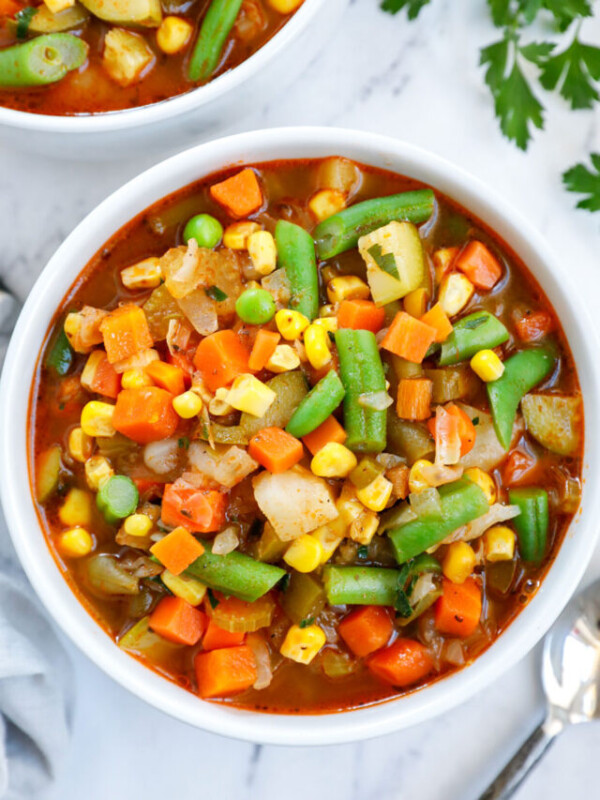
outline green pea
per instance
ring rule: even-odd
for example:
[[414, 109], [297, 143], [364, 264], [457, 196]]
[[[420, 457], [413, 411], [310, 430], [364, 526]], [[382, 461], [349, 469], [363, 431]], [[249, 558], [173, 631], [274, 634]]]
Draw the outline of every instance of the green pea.
[[199, 246], [206, 248], [213, 248], [218, 245], [222, 238], [223, 234], [223, 227], [217, 219], [207, 214], [199, 214], [189, 219], [184, 228], [183, 237], [186, 244], [191, 238], [195, 239]]
[[267, 290], [256, 288], [251, 288], [245, 290], [238, 298], [236, 302], [236, 311], [241, 320], [250, 324], [257, 325], [263, 324], [269, 322], [274, 316], [276, 309], [275, 303], [271, 294]]

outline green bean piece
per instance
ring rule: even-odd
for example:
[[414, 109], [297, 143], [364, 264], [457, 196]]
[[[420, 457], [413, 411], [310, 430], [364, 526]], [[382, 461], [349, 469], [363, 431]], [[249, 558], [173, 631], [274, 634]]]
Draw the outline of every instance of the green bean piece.
[[397, 560], [401, 564], [422, 553], [429, 548], [439, 543], [452, 532], [489, 511], [489, 504], [483, 491], [474, 483], [464, 478], [438, 488], [443, 512], [437, 517], [421, 517], [401, 525], [395, 525], [395, 517], [402, 512], [405, 506], [400, 506], [381, 516], [379, 533], [387, 532], [393, 546]]
[[87, 59], [88, 45], [76, 36], [64, 32], [40, 36], [24, 43], [11, 46], [0, 51], [0, 88], [32, 87], [49, 84], [61, 80], [69, 71], [79, 68]]
[[289, 433], [298, 438], [305, 436], [313, 431], [327, 419], [339, 405], [344, 398], [345, 391], [342, 382], [334, 370], [330, 370], [311, 390], [301, 401], [285, 429]]
[[218, 65], [226, 41], [234, 25], [242, 4], [242, 0], [212, 0], [203, 20], [188, 67], [188, 78], [194, 82], [208, 81]]
[[318, 278], [314, 242], [309, 233], [301, 227], [285, 220], [279, 220], [276, 225], [275, 234], [279, 266], [285, 270], [291, 289], [291, 298], [289, 307], [305, 315], [308, 319], [313, 320], [318, 315], [319, 307], [319, 297]]
[[470, 358], [479, 351], [485, 349], [492, 349], [509, 340], [509, 333], [505, 326], [495, 317], [487, 311], [480, 311], [469, 315], [459, 320], [454, 326], [452, 333], [442, 345], [439, 363], [442, 366], [452, 365]]
[[100, 489], [96, 498], [97, 507], [101, 512], [108, 524], [113, 525], [136, 511], [139, 499], [138, 490], [132, 479], [124, 475], [114, 475]]
[[427, 553], [423, 553], [414, 558], [410, 564], [410, 571], [411, 575], [418, 575], [429, 572], [441, 574], [442, 570], [442, 567], [440, 563], [433, 555]]
[[212, 553], [209, 545], [205, 542], [205, 552], [188, 567], [186, 574], [201, 581], [212, 589], [220, 591], [227, 595], [231, 595], [248, 602], [253, 602], [271, 590], [280, 579], [286, 574], [285, 570], [270, 564], [260, 562], [238, 551], [234, 551], [226, 555], [217, 555]]
[[46, 356], [45, 365], [47, 369], [52, 369], [57, 375], [63, 376], [67, 374], [73, 362], [73, 351], [62, 326], [52, 346]]
[[318, 258], [323, 260], [328, 259], [357, 246], [359, 238], [395, 220], [411, 222], [415, 224], [425, 222], [432, 215], [435, 199], [434, 192], [428, 188], [364, 201], [351, 206], [321, 222], [314, 231]]
[[368, 408], [360, 404], [360, 396], [367, 393], [386, 391], [385, 375], [375, 336], [371, 331], [363, 330], [341, 329], [336, 332], [335, 337], [340, 363], [340, 374], [346, 391], [344, 401], [344, 422], [347, 435], [346, 446], [356, 452], [381, 452], [386, 446], [387, 411]]
[[520, 554], [524, 561], [538, 563], [542, 561], [546, 551], [549, 524], [548, 495], [546, 491], [540, 488], [532, 487], [509, 489], [509, 501], [511, 505], [516, 505], [521, 512], [513, 521], [518, 537]]
[[506, 450], [510, 446], [514, 424], [519, 404], [522, 398], [551, 372], [555, 363], [554, 357], [549, 350], [542, 348], [519, 351], [506, 361], [503, 375], [498, 379], [486, 384], [487, 395], [491, 411], [495, 430], [500, 443]]
[[373, 567], [364, 567], [325, 565], [323, 572], [323, 577], [327, 599], [330, 605], [367, 605], [396, 606], [403, 576], [401, 570]]

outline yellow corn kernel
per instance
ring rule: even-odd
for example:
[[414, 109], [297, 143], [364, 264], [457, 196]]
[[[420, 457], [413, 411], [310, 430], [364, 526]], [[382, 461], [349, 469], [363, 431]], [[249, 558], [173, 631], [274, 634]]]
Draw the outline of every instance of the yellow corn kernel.
[[313, 538], [317, 539], [321, 547], [320, 565], [326, 564], [345, 537], [347, 527], [341, 517], [338, 518], [327, 524], [318, 528], [309, 534]]
[[471, 574], [476, 564], [476, 555], [473, 549], [467, 542], [460, 541], [451, 543], [448, 548], [442, 564], [442, 569], [445, 576], [451, 581], [458, 584], [463, 583]]
[[159, 257], [150, 257], [122, 270], [120, 274], [121, 280], [125, 287], [132, 290], [157, 288], [160, 284], [162, 279], [162, 274]]
[[223, 243], [225, 247], [235, 250], [246, 250], [249, 236], [261, 230], [261, 226], [257, 223], [253, 221], [241, 221], [230, 224], [225, 230], [223, 236]]
[[357, 542], [362, 545], [367, 545], [371, 542], [379, 527], [379, 517], [375, 512], [369, 511], [364, 511], [351, 525], [349, 529], [349, 538]]
[[444, 277], [442, 281], [439, 292], [438, 299], [444, 312], [450, 317], [459, 313], [467, 304], [473, 295], [474, 291], [474, 286], [468, 278], [460, 273], [452, 273]]
[[346, 206], [346, 199], [344, 193], [336, 189], [324, 189], [315, 193], [311, 198], [309, 202], [309, 208], [319, 222], [324, 220], [343, 210]]
[[75, 0], [44, 0], [44, 3], [53, 14], [58, 14], [63, 11], [74, 6], [75, 4]]
[[435, 282], [439, 285], [446, 274], [451, 268], [454, 259], [458, 253], [458, 248], [454, 247], [447, 248], [441, 248], [434, 252], [433, 256], [433, 260], [435, 272]]
[[90, 525], [92, 516], [92, 500], [90, 495], [87, 491], [76, 488], [71, 488], [58, 512], [61, 523], [67, 526], [73, 527]]
[[98, 436], [109, 437], [113, 436], [116, 432], [112, 422], [115, 406], [101, 401], [90, 401], [82, 408], [80, 424], [84, 433], [91, 437]]
[[199, 395], [191, 391], [187, 391], [173, 398], [172, 405], [178, 416], [184, 419], [191, 419], [199, 414], [203, 407], [203, 402]]
[[261, 289], [262, 287], [260, 283], [258, 281], [254, 280], [248, 280], [245, 285], [245, 289]]
[[416, 318], [422, 317], [425, 313], [427, 309], [427, 303], [429, 299], [429, 294], [426, 288], [419, 288], [414, 290], [405, 296], [403, 301], [404, 309], [407, 313]]
[[160, 49], [165, 53], [169, 55], [175, 54], [184, 49], [190, 40], [193, 32], [193, 27], [187, 20], [174, 16], [166, 16], [162, 21], [157, 31], [156, 36], [157, 43]]
[[261, 230], [251, 234], [248, 238], [247, 243], [247, 248], [253, 265], [255, 269], [260, 275], [265, 276], [270, 274], [275, 270], [277, 263], [277, 251], [275, 241], [271, 233], [267, 231]]
[[335, 304], [325, 304], [319, 308], [319, 318], [330, 318], [336, 320], [336, 328], [333, 330], [337, 330], [337, 319], [335, 316], [337, 308]]
[[113, 367], [117, 373], [122, 374], [130, 370], [137, 369], [144, 369], [151, 363], [152, 363], [161, 359], [156, 349], [148, 348], [120, 361], [113, 363]]
[[330, 362], [332, 357], [329, 342], [329, 338], [327, 330], [322, 326], [315, 324], [311, 324], [304, 332], [304, 344], [307, 358], [313, 368], [318, 370], [323, 368]]
[[94, 392], [92, 385], [97, 369], [100, 364], [105, 358], [105, 354], [103, 350], [95, 350], [90, 353], [80, 377], [80, 383], [87, 391]]
[[335, 333], [338, 329], [338, 321], [336, 316], [321, 316], [314, 320], [312, 324], [321, 327], [328, 332]]
[[286, 551], [283, 557], [286, 563], [291, 567], [301, 573], [313, 572], [319, 565], [323, 554], [320, 542], [315, 538], [307, 534], [303, 534], [292, 542]]
[[265, 367], [270, 371], [278, 374], [295, 369], [300, 366], [300, 358], [294, 349], [290, 345], [285, 344], [281, 345], [277, 345], [271, 357]]
[[123, 521], [123, 527], [126, 534], [130, 536], [143, 538], [149, 534], [153, 527], [153, 520], [145, 514], [141, 513], [137, 513], [129, 516]]
[[229, 414], [235, 409], [227, 402], [227, 398], [229, 391], [227, 388], [221, 387], [216, 390], [215, 395], [209, 400], [208, 409], [211, 415], [216, 416], [225, 416]]
[[320, 477], [333, 478], [346, 478], [357, 465], [357, 459], [353, 452], [342, 444], [335, 442], [328, 442], [323, 448], [316, 453], [311, 462], [311, 471], [316, 475]]
[[289, 341], [299, 339], [304, 331], [310, 324], [309, 319], [299, 312], [294, 310], [286, 309], [280, 309], [275, 316], [275, 321], [278, 329], [283, 338]]
[[187, 576], [183, 574], [179, 575], [175, 575], [167, 570], [164, 570], [161, 574], [161, 579], [164, 585], [176, 596], [184, 600], [193, 606], [198, 606], [205, 597], [207, 589], [206, 585], [195, 579]]
[[479, 486], [485, 494], [489, 504], [492, 505], [496, 502], [497, 496], [496, 486], [492, 476], [477, 467], [473, 467], [466, 470], [464, 475]]
[[93, 439], [83, 431], [82, 427], [76, 427], [71, 430], [69, 434], [68, 443], [69, 452], [73, 459], [83, 464], [92, 454], [94, 445]]
[[393, 485], [390, 481], [385, 478], [383, 474], [380, 474], [370, 483], [365, 487], [357, 490], [356, 494], [361, 503], [370, 510], [376, 512], [382, 511], [386, 506], [391, 496]]
[[85, 461], [85, 471], [86, 481], [90, 489], [97, 491], [114, 475], [114, 471], [111, 466], [107, 458], [101, 455], [95, 455]]
[[243, 374], [236, 377], [227, 395], [226, 402], [234, 408], [240, 411], [245, 412], [257, 417], [262, 417], [273, 403], [277, 396], [275, 392], [251, 374]]
[[417, 493], [431, 487], [430, 486], [423, 476], [423, 468], [433, 468], [433, 463], [425, 459], [419, 459], [411, 466], [409, 474], [409, 491], [412, 493]]
[[344, 300], [359, 299], [368, 299], [370, 296], [370, 290], [368, 285], [360, 278], [356, 276], [342, 276], [334, 278], [328, 283], [327, 290], [327, 294], [328, 298], [331, 303], [339, 303]]
[[494, 351], [489, 349], [479, 351], [471, 358], [470, 365], [472, 370], [477, 374], [479, 378], [485, 382], [489, 382], [494, 381], [500, 378], [504, 372], [505, 368], [504, 364]]
[[483, 537], [484, 553], [486, 560], [492, 562], [508, 560], [512, 560], [515, 552], [515, 534], [513, 530], [504, 525], [496, 525], [486, 531]]
[[143, 369], [136, 368], [125, 371], [122, 375], [121, 382], [121, 387], [124, 389], [136, 389], [148, 386], [153, 385], [153, 381], [146, 373]]
[[363, 514], [365, 509], [361, 502], [357, 499], [355, 487], [349, 482], [345, 482], [339, 497], [335, 504], [341, 519], [345, 526], [349, 526]]
[[87, 530], [81, 527], [75, 527], [61, 533], [58, 538], [58, 547], [63, 555], [72, 558], [83, 557], [87, 555], [93, 550], [94, 544], [93, 538]]
[[326, 636], [323, 630], [317, 625], [310, 625], [302, 628], [298, 625], [292, 625], [289, 629], [282, 645], [281, 644], [280, 652], [284, 657], [305, 665], [310, 664], [326, 642]]

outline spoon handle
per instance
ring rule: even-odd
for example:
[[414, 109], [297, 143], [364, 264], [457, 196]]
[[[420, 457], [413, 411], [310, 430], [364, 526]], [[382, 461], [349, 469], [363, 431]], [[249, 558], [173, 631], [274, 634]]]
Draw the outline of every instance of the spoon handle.
[[507, 800], [512, 797], [522, 782], [548, 749], [562, 729], [562, 723], [549, 715], [544, 721], [540, 723], [486, 790], [480, 795], [479, 800]]

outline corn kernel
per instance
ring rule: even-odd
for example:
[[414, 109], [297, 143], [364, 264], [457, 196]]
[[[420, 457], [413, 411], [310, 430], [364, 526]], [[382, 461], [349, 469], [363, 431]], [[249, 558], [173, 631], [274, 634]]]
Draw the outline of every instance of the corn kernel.
[[496, 502], [497, 496], [496, 486], [492, 476], [477, 467], [466, 469], [464, 475], [479, 486], [485, 494], [489, 504], [492, 505]]
[[266, 412], [277, 397], [275, 392], [251, 374], [243, 374], [236, 377], [227, 395], [226, 402], [234, 408], [240, 411], [245, 412], [257, 417], [262, 417]]
[[70, 430], [68, 441], [68, 446], [70, 454], [76, 461], [83, 463], [92, 455], [94, 444], [93, 439], [83, 431], [82, 427], [77, 427]]
[[346, 199], [344, 193], [336, 189], [324, 189], [315, 193], [311, 198], [309, 202], [309, 208], [319, 222], [324, 220], [343, 210], [346, 206]]
[[344, 300], [359, 299], [368, 299], [370, 296], [370, 290], [368, 285], [360, 278], [356, 276], [343, 276], [334, 278], [328, 283], [327, 290], [327, 296], [331, 303], [339, 303]]
[[288, 548], [283, 557], [287, 564], [299, 572], [306, 573], [311, 572], [319, 566], [322, 555], [322, 548], [320, 542], [315, 538], [308, 534], [304, 534], [294, 540]]
[[311, 324], [304, 332], [304, 344], [307, 358], [313, 368], [318, 370], [323, 368], [331, 361], [332, 357], [329, 342], [329, 338], [327, 330], [322, 326], [315, 324]]
[[137, 389], [153, 385], [153, 381], [146, 373], [143, 369], [136, 368], [125, 371], [122, 375], [121, 382], [121, 387], [124, 389]]
[[355, 487], [349, 482], [345, 482], [339, 497], [336, 503], [336, 507], [343, 523], [348, 527], [363, 514], [365, 509], [357, 497]]
[[446, 274], [451, 269], [454, 259], [460, 250], [456, 247], [451, 247], [447, 248], [441, 248], [434, 252], [433, 256], [433, 260], [435, 272], [435, 280], [437, 285], [439, 285]]
[[298, 663], [306, 665], [310, 664], [326, 642], [326, 636], [323, 630], [317, 625], [310, 625], [303, 628], [298, 625], [292, 625], [289, 629], [280, 650], [281, 655]]
[[392, 483], [385, 478], [383, 474], [379, 474], [372, 482], [362, 489], [357, 489], [356, 495], [362, 504], [372, 511], [379, 512], [385, 508], [390, 498], [393, 487]]
[[92, 511], [92, 507], [91, 496], [87, 491], [76, 488], [72, 488], [68, 493], [58, 513], [61, 521], [64, 525], [71, 527], [86, 526], [91, 523]]
[[149, 534], [153, 527], [153, 520], [145, 514], [139, 513], [128, 516], [123, 523], [123, 527], [126, 534], [130, 536], [143, 538]]
[[512, 560], [515, 552], [515, 534], [513, 530], [504, 525], [496, 525], [486, 531], [483, 537], [484, 553], [486, 560], [492, 562]]
[[335, 316], [337, 312], [337, 305], [329, 303], [324, 305], [319, 308], [319, 318], [331, 318], [336, 320], [336, 326], [335, 330], [337, 330], [337, 317]]
[[454, 583], [463, 583], [471, 574], [476, 564], [476, 555], [473, 549], [467, 542], [460, 541], [451, 543], [448, 547], [442, 566], [443, 573], [448, 579]]
[[327, 524], [318, 528], [309, 534], [313, 538], [317, 539], [321, 547], [320, 565], [325, 564], [331, 557], [346, 536], [346, 525], [340, 516], [338, 518]]
[[191, 419], [199, 414], [203, 407], [203, 402], [199, 395], [191, 391], [186, 391], [173, 399], [172, 404], [174, 409], [179, 416], [184, 419]]
[[312, 324], [324, 328], [328, 332], [335, 333], [338, 329], [338, 320], [336, 316], [321, 316], [314, 320]]
[[405, 296], [403, 301], [404, 309], [407, 313], [416, 318], [420, 319], [425, 313], [427, 309], [427, 303], [429, 299], [429, 294], [426, 288], [419, 288], [414, 290]]
[[44, 3], [53, 14], [58, 14], [63, 11], [74, 6], [75, 4], [75, 0], [44, 0]]
[[438, 300], [442, 308], [447, 315], [451, 317], [459, 313], [467, 304], [473, 295], [474, 291], [474, 286], [467, 277], [459, 273], [452, 273], [443, 279], [439, 291]]
[[223, 387], [221, 387], [216, 390], [214, 397], [209, 400], [208, 409], [211, 415], [216, 416], [225, 416], [231, 413], [235, 409], [227, 401], [229, 390]]
[[249, 236], [261, 230], [261, 226], [257, 223], [252, 221], [239, 221], [228, 226], [225, 230], [223, 236], [223, 243], [225, 247], [235, 250], [246, 250]]
[[161, 579], [164, 585], [176, 596], [184, 600], [193, 606], [197, 606], [201, 603], [205, 596], [207, 591], [206, 585], [195, 579], [182, 574], [177, 576], [165, 569], [161, 574]]
[[304, 0], [268, 0], [269, 5], [275, 10], [282, 14], [288, 14], [296, 10], [301, 4]]
[[281, 345], [277, 345], [271, 357], [265, 367], [270, 371], [277, 374], [296, 369], [300, 364], [300, 358], [294, 349], [290, 345], [285, 344]]
[[144, 369], [151, 363], [152, 363], [161, 359], [156, 349], [148, 348], [120, 361], [113, 363], [113, 367], [117, 373], [121, 374], [134, 369]]
[[357, 542], [362, 545], [367, 545], [371, 542], [379, 527], [379, 517], [375, 512], [369, 511], [363, 512], [351, 525], [349, 529], [349, 538]]
[[85, 471], [86, 481], [90, 489], [97, 491], [114, 475], [114, 471], [111, 466], [107, 458], [101, 455], [95, 455], [85, 461]]
[[310, 325], [310, 320], [298, 311], [287, 309], [280, 309], [275, 316], [275, 321], [278, 329], [283, 338], [287, 340], [292, 340], [299, 339], [306, 328]]
[[165, 53], [169, 55], [175, 54], [183, 50], [190, 40], [193, 32], [193, 27], [187, 20], [174, 16], [166, 16], [162, 21], [157, 31], [156, 36], [157, 43], [160, 49]]
[[248, 238], [247, 243], [247, 248], [253, 265], [255, 269], [260, 275], [265, 276], [270, 274], [275, 270], [277, 263], [277, 251], [275, 241], [270, 232], [261, 230], [251, 234]]
[[105, 354], [103, 350], [93, 350], [90, 354], [82, 371], [80, 378], [80, 383], [87, 391], [94, 392], [92, 385], [96, 372], [100, 364], [105, 358]]
[[115, 406], [101, 401], [90, 401], [82, 408], [80, 424], [84, 433], [91, 437], [97, 436], [112, 437], [116, 432], [112, 422]]
[[472, 357], [470, 363], [471, 369], [477, 374], [479, 378], [485, 382], [489, 382], [494, 381], [500, 378], [504, 372], [505, 368], [504, 364], [494, 351], [488, 349], [486, 350], [481, 350]]
[[94, 544], [93, 538], [86, 529], [79, 527], [75, 527], [61, 533], [58, 538], [58, 547], [62, 554], [68, 557], [75, 558], [87, 556], [93, 550]]
[[419, 459], [411, 466], [409, 474], [409, 489], [410, 493], [417, 493], [431, 487], [430, 485], [423, 476], [423, 468], [433, 468], [433, 463], [425, 459]]
[[333, 478], [346, 478], [357, 465], [357, 459], [353, 452], [342, 444], [335, 442], [328, 442], [323, 448], [316, 453], [311, 462], [311, 471], [316, 475], [320, 477]]
[[159, 258], [155, 257], [150, 257], [122, 270], [120, 274], [121, 280], [125, 287], [132, 290], [143, 289], [151, 289], [159, 286], [162, 279], [162, 272]]

